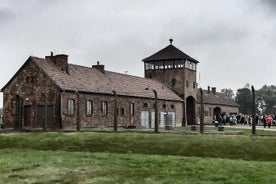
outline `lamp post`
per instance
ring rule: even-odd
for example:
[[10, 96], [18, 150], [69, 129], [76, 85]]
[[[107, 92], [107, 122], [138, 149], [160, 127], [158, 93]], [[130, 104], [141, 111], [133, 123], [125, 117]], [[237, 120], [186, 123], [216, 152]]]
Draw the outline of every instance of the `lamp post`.
[[114, 114], [114, 132], [117, 132], [117, 94], [115, 90], [112, 91], [115, 97], [115, 101]]
[[[157, 92], [155, 89], [151, 89], [153, 91], [155, 98], [155, 123], [154, 132], [157, 133], [158, 133], [158, 103], [157, 105], [158, 101]], [[150, 88], [145, 88], [145, 90], [149, 90]]]

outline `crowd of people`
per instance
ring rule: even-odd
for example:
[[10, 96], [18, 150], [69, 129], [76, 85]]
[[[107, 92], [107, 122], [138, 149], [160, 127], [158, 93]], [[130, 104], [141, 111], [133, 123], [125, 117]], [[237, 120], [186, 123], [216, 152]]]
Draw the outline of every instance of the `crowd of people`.
[[[213, 123], [217, 123], [220, 125], [224, 124], [223, 125], [227, 124], [232, 125], [249, 125], [249, 126], [253, 123], [252, 116], [250, 115], [246, 115], [238, 114], [240, 115], [232, 114], [228, 116], [224, 114], [220, 115], [219, 113], [218, 115], [214, 115], [213, 119]], [[256, 125], [260, 126], [264, 126], [264, 128], [268, 127], [269, 129], [272, 125], [275, 126], [276, 124], [276, 115], [256, 115]]]

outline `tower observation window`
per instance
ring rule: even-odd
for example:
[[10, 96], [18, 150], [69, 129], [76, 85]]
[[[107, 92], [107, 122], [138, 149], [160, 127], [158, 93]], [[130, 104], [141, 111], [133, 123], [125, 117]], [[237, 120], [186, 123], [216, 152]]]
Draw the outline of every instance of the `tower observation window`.
[[183, 60], [175, 60], [175, 68], [184, 68], [185, 61]]
[[165, 61], [165, 69], [173, 69], [174, 67], [174, 61], [172, 60], [170, 61]]
[[154, 63], [153, 62], [151, 63], [147, 63], [145, 64], [146, 70], [153, 70], [154, 68]]
[[164, 69], [164, 62], [163, 61], [159, 61], [155, 63], [155, 69]]

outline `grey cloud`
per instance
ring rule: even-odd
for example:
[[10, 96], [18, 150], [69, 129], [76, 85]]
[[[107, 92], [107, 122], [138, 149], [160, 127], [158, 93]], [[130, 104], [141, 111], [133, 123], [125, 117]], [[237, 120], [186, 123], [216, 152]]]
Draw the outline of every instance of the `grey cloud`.
[[276, 8], [276, 1], [274, 0], [259, 0], [258, 2], [263, 4], [269, 8], [275, 10]]
[[15, 17], [15, 15], [13, 11], [11, 9], [0, 7], [0, 24], [2, 24], [8, 22]]

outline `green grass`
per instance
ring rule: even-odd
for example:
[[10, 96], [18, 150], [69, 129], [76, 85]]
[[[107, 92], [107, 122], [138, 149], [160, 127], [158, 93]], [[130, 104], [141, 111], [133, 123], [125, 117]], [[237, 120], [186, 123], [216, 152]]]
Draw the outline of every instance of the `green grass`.
[[[252, 135], [252, 127], [250, 127], [246, 125], [247, 126], [242, 127], [236, 126], [229, 127], [229, 126], [224, 127], [225, 132], [230, 132], [237, 131], [241, 133], [239, 134], [246, 135]], [[263, 136], [276, 136], [276, 131], [272, 131], [271, 129], [266, 128], [266, 130], [261, 130], [257, 129], [256, 131], [256, 135]], [[215, 132], [219, 129], [217, 127], [208, 125], [209, 126], [205, 126], [204, 129], [205, 133]], [[191, 126], [188, 126], [184, 127], [178, 127], [173, 129], [177, 131], [186, 130], [184, 131], [189, 131], [191, 130]], [[200, 127], [201, 126], [197, 125], [197, 129], [196, 132], [200, 133]], [[258, 127], [263, 127], [261, 126], [260, 126]], [[245, 127], [247, 128], [244, 128]]]
[[170, 156], [131, 154], [94, 153], [84, 152], [47, 151], [13, 149], [2, 149], [0, 152], [0, 179], [1, 183], [113, 183], [199, 183], [205, 184], [211, 183], [222, 184], [250, 183], [274, 183], [276, 179], [275, 171], [276, 165], [274, 162], [248, 161], [211, 158], [206, 158]]
[[14, 148], [40, 150], [56, 150], [71, 151], [100, 152], [123, 153], [129, 153], [155, 155], [153, 154], [162, 155], [188, 156], [207, 157], [250, 160], [271, 161], [276, 161], [276, 139], [273, 137], [262, 137], [240, 136], [208, 135], [193, 135], [171, 134], [148, 134], [126, 133], [60, 133], [23, 133], [19, 135], [9, 136], [0, 136], [0, 148]]
[[33, 133], [0, 134], [0, 183], [203, 183], [255, 183], [274, 183], [276, 180], [275, 170], [276, 170], [276, 138], [272, 137], [246, 136], [204, 135], [162, 134], [114, 133], [107, 133], [83, 132], [81, 133]]

